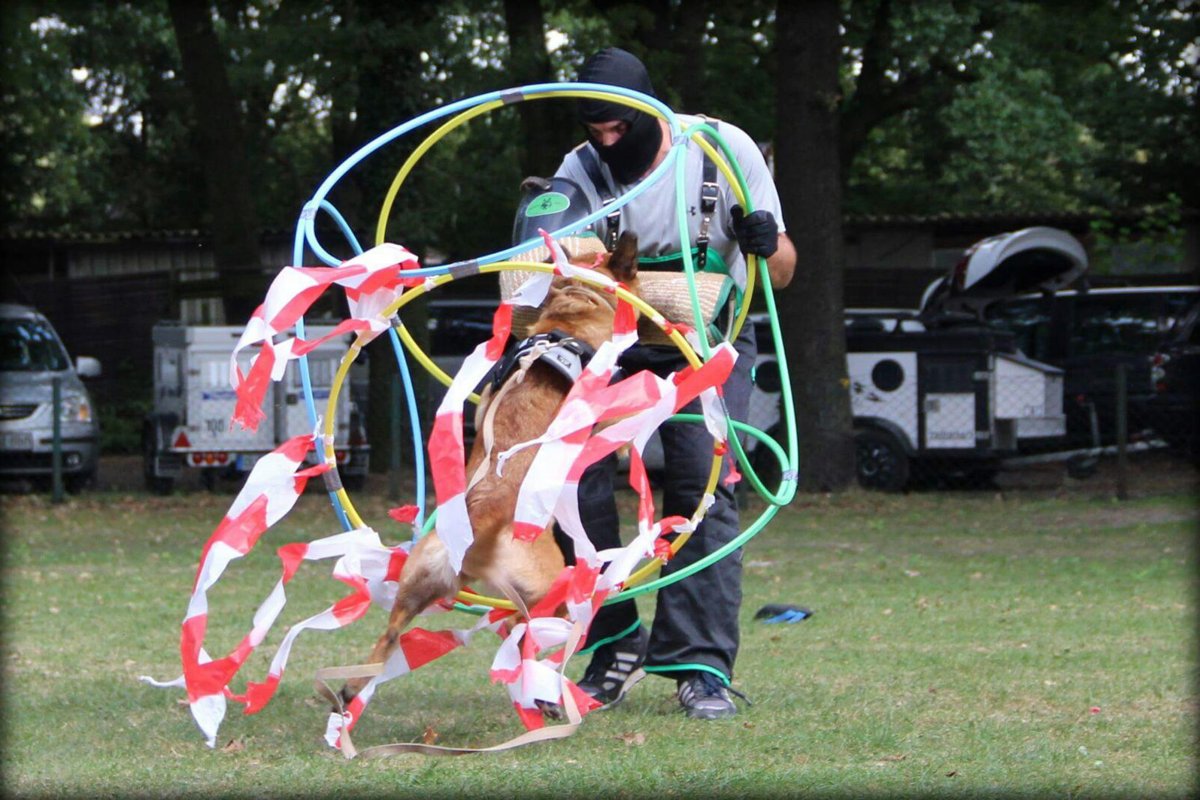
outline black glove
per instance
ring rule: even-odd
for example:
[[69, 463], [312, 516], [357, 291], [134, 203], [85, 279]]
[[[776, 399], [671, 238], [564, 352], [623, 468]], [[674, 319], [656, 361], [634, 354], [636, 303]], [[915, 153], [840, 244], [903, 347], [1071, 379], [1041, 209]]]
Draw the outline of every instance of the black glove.
[[772, 214], [765, 210], [756, 210], [747, 217], [741, 205], [734, 205], [732, 209], [732, 226], [742, 252], [747, 255], [752, 254], [767, 258], [776, 252], [778, 245], [778, 226]]

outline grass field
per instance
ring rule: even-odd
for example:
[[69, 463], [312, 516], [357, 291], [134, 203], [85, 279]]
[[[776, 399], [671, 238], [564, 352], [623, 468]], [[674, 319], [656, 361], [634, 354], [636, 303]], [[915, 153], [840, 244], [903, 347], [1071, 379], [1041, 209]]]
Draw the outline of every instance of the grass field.
[[[617, 708], [588, 717], [575, 737], [502, 754], [443, 759], [416, 756], [347, 761], [321, 742], [327, 710], [311, 688], [315, 668], [361, 662], [385, 615], [374, 609], [366, 621], [338, 633], [300, 636], [278, 696], [261, 714], [244, 717], [231, 708], [214, 751], [205, 747], [178, 690], [154, 689], [136, 680], [142, 673], [170, 679], [178, 675], [178, 634], [201, 546], [233, 496], [197, 493], [157, 499], [135, 493], [97, 492], [54, 505], [40, 497], [5, 497], [3, 756], [5, 795], [25, 797], [235, 796], [544, 797], [879, 796], [1194, 797], [1197, 761], [1195, 492], [1179, 491], [1119, 502], [1092, 496], [1045, 493], [802, 496], [748, 545], [737, 687], [755, 703], [730, 721], [688, 722], [678, 711], [671, 681], [649, 677]], [[479, 638], [468, 648], [381, 688], [355, 735], [358, 746], [436, 737], [440, 744], [480, 746], [498, 743], [521, 731], [502, 688], [486, 681], [495, 639]], [[222, 655], [245, 631], [254, 610], [278, 577], [275, 546], [337, 531], [325, 496], [312, 493], [210, 592], [209, 652]], [[261, 679], [285, 623], [310, 615], [344, 593], [324, 565], [305, 567], [288, 588], [289, 604], [276, 630], [239, 677]], [[812, 607], [815, 617], [796, 625], [768, 625], [752, 620], [756, 609], [774, 601]], [[402, 538], [379, 497], [366, 496], [359, 508], [388, 541]], [[438, 624], [464, 628], [474, 619], [458, 613], [438, 617]]]

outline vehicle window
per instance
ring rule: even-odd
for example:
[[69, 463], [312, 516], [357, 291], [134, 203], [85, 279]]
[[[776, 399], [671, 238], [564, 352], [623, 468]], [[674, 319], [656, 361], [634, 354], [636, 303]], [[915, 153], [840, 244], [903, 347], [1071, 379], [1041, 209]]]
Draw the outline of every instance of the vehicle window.
[[1195, 294], [1169, 294], [1164, 297], [1165, 309], [1162, 324], [1164, 332], [1169, 332], [1175, 330], [1189, 319], [1195, 320]]
[[1178, 341], [1184, 342], [1191, 345], [1196, 345], [1200, 344], [1200, 304], [1194, 304], [1179, 323], [1177, 337]]
[[432, 356], [446, 356], [463, 355], [471, 352], [479, 344], [492, 336], [492, 328], [495, 309], [484, 307], [447, 307], [438, 309], [431, 309], [430, 330], [430, 347]]
[[1183, 298], [1151, 293], [1135, 295], [1085, 296], [1076, 298], [1074, 323], [1071, 339], [1071, 352], [1077, 355], [1091, 355], [1121, 353], [1150, 353], [1156, 348], [1183, 313]]
[[992, 304], [987, 311], [988, 322], [991, 326], [1014, 334], [1016, 346], [1029, 357], [1041, 360], [1047, 359], [1050, 352], [1051, 330], [1051, 319], [1049, 306], [1040, 298], [1032, 298]]
[[36, 320], [20, 319], [0, 320], [0, 371], [59, 371], [67, 369], [69, 364], [66, 354], [53, 331], [47, 324]]

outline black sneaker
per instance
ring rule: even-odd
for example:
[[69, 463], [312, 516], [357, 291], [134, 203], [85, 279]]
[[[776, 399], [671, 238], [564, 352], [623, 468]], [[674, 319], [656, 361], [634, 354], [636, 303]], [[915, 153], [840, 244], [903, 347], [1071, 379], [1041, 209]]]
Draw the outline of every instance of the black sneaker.
[[738, 712], [730, 696], [731, 692], [749, 704], [749, 700], [740, 692], [724, 685], [718, 677], [708, 671], [696, 671], [687, 678], [681, 679], [677, 682], [677, 696], [688, 717], [699, 719], [719, 719], [733, 716]]
[[647, 674], [641, 669], [644, 659], [649, 636], [644, 627], [639, 626], [636, 633], [619, 640], [605, 644], [595, 650], [592, 659], [578, 685], [581, 690], [602, 704], [602, 708], [610, 707], [620, 701], [630, 689]]

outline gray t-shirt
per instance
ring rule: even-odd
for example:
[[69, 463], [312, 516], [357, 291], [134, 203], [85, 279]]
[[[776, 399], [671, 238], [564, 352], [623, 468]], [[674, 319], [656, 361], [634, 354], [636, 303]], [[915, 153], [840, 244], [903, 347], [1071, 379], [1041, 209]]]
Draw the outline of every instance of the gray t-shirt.
[[[675, 193], [675, 175], [668, 169], [660, 179], [621, 209], [620, 231], [634, 231], [638, 236], [640, 254], [648, 258], [681, 252]], [[786, 230], [776, 188], [762, 153], [750, 136], [733, 124], [721, 120], [716, 126], [717, 132], [731, 148], [746, 180], [753, 208], [771, 211], [777, 222], [781, 233]], [[709, 229], [709, 246], [721, 255], [731, 275], [740, 287], [745, 285], [746, 265], [732, 230], [731, 209], [737, 200], [723, 173], [717, 170], [719, 194]], [[700, 145], [689, 138], [685, 156], [685, 197], [691, 246], [695, 244], [701, 228], [700, 189], [703, 177], [703, 162], [707, 157]], [[600, 208], [602, 202], [599, 194], [583, 167], [576, 148], [565, 156], [555, 175], [568, 178], [579, 184], [587, 195], [593, 209]], [[642, 181], [629, 185], [617, 184], [607, 166], [596, 156], [603, 175], [617, 197], [623, 196]], [[696, 116], [680, 114], [676, 116], [685, 131], [690, 125], [708, 120]], [[598, 230], [604, 231], [604, 223], [602, 219], [597, 225]], [[587, 142], [578, 147], [592, 148]]]

